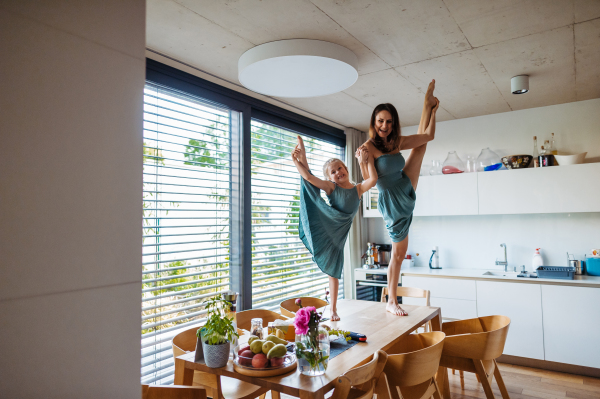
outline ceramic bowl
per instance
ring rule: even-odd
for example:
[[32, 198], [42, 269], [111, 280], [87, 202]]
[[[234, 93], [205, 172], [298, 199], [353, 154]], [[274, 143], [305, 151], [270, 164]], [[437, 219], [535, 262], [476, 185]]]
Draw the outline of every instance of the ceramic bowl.
[[581, 153], [572, 155], [555, 155], [554, 157], [557, 162], [559, 166], [562, 166], [578, 164], [582, 164], [584, 160], [587, 153], [588, 152], [583, 152], [585, 153]]
[[501, 158], [503, 165], [508, 169], [520, 169], [527, 168], [531, 162], [533, 157], [530, 155], [508, 155], [510, 156], [505, 156]]

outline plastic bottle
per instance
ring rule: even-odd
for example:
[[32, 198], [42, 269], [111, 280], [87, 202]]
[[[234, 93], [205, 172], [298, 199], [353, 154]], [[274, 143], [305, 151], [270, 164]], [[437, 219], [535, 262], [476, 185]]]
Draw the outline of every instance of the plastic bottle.
[[536, 273], [537, 268], [544, 265], [543, 259], [541, 254], [540, 253], [540, 248], [536, 248], [532, 260], [532, 271]]

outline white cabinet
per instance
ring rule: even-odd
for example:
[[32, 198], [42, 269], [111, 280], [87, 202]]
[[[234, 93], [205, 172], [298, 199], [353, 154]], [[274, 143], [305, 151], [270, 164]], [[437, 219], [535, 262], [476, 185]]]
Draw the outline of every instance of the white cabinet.
[[511, 322], [503, 354], [544, 360], [544, 337], [542, 317], [542, 303], [541, 286], [537, 284], [531, 284], [483, 281], [477, 281], [477, 316], [503, 315], [510, 318]]
[[426, 176], [421, 176], [419, 179], [416, 192], [417, 198], [413, 215], [418, 216], [462, 215], [478, 215], [477, 173], [463, 173], [461, 174]]
[[477, 173], [478, 182], [479, 214], [522, 214], [555, 213], [595, 212], [600, 211], [600, 185], [594, 184], [600, 176], [600, 163], [576, 165], [505, 171]]
[[600, 288], [579, 287], [552, 285], [542, 285], [542, 297], [544, 329], [545, 360], [596, 368], [600, 368], [600, 346], [597, 341], [600, 328]]
[[[476, 300], [476, 280], [469, 280], [442, 278], [413, 276], [403, 275], [402, 278], [402, 286], [407, 287], [413, 287], [430, 290], [430, 305], [436, 307], [441, 307], [442, 318], [464, 319], [477, 317]], [[414, 305], [423, 305], [422, 300], [411, 298], [403, 298], [403, 303]]]
[[381, 217], [378, 208], [378, 192], [377, 187], [373, 187], [368, 191], [363, 194], [363, 200], [362, 198], [363, 206], [363, 217]]

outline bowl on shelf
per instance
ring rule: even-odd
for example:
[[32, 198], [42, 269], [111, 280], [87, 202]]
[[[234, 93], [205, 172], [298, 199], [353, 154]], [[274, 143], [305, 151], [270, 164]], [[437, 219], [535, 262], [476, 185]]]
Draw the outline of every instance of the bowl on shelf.
[[554, 157], [559, 166], [573, 165], [578, 164], [582, 164], [584, 160], [587, 153], [588, 152], [584, 152], [584, 153], [575, 154], [571, 155], [554, 155]]
[[508, 169], [521, 169], [529, 167], [533, 157], [532, 155], [508, 155], [510, 156], [505, 156], [501, 158], [503, 165]]

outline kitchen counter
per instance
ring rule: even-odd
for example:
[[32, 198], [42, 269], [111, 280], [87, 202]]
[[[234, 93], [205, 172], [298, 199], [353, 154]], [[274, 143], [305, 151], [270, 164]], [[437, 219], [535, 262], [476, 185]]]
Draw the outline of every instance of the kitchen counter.
[[465, 279], [492, 281], [512, 282], [551, 285], [590, 287], [600, 288], [600, 277], [583, 275], [576, 275], [574, 280], [534, 278], [516, 277], [516, 274], [506, 276], [498, 275], [483, 275], [489, 271], [499, 274], [503, 273], [500, 269], [496, 270], [447, 268], [434, 270], [427, 267], [414, 267], [401, 270], [401, 276], [414, 276]]

